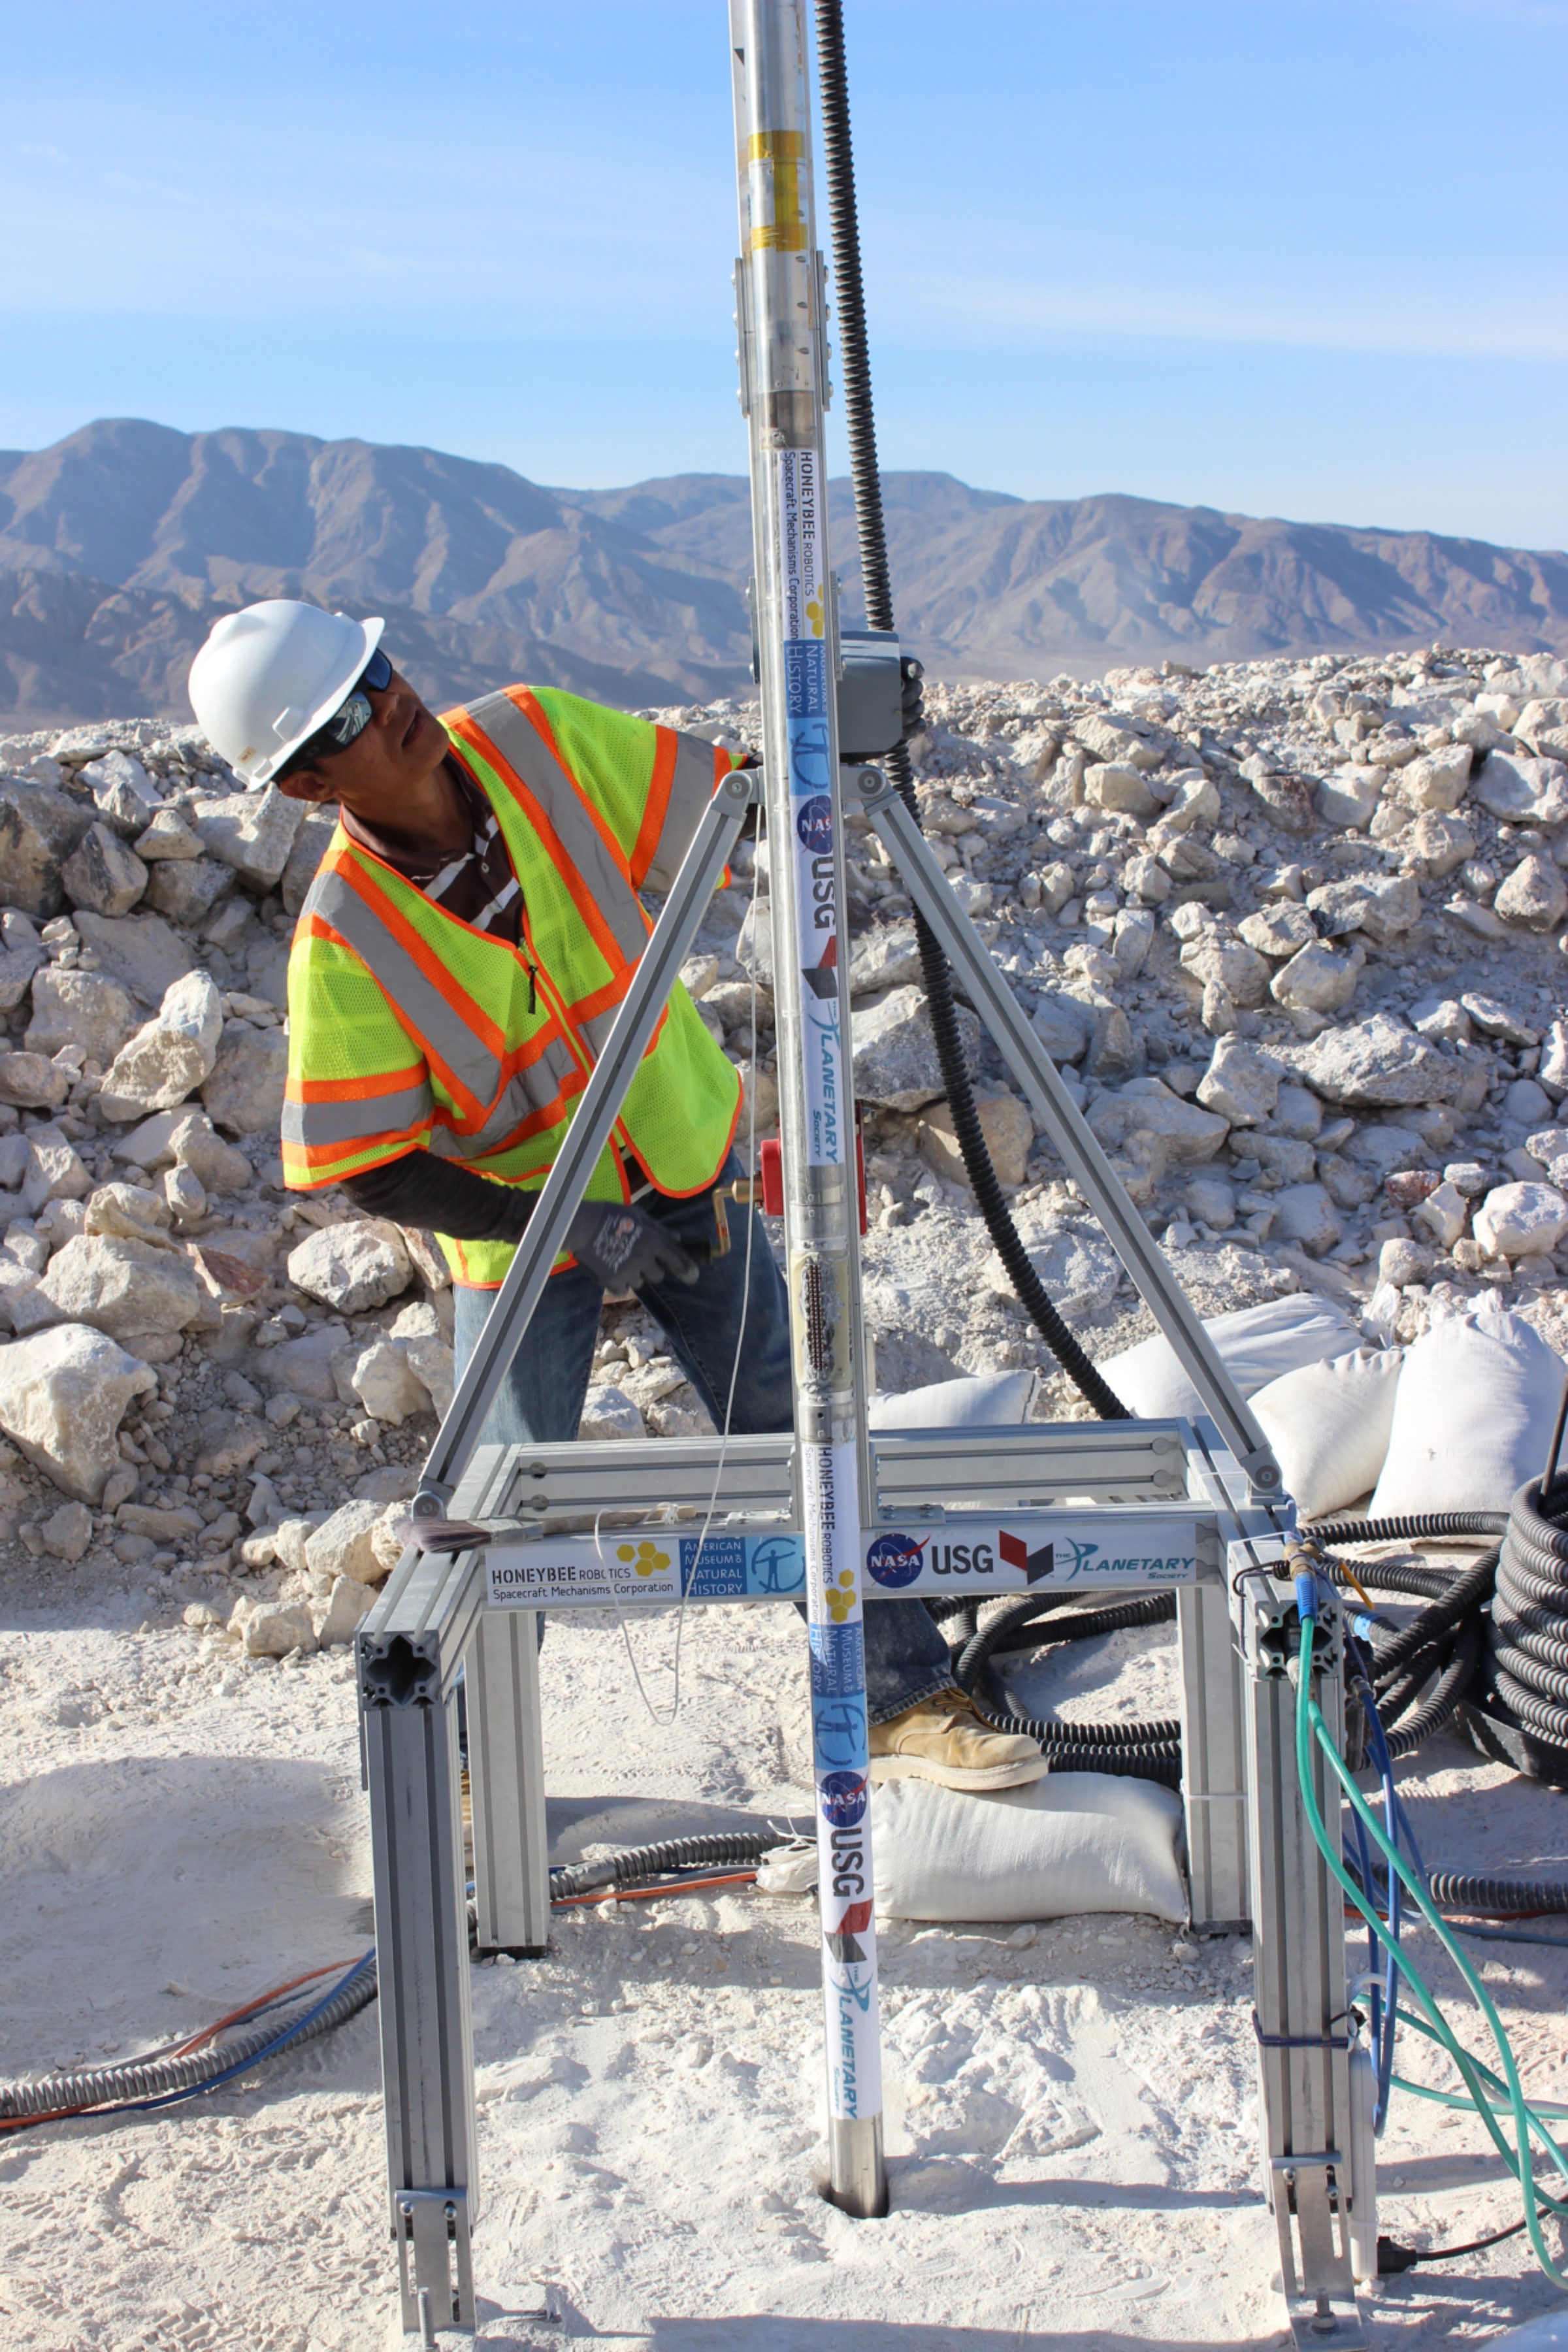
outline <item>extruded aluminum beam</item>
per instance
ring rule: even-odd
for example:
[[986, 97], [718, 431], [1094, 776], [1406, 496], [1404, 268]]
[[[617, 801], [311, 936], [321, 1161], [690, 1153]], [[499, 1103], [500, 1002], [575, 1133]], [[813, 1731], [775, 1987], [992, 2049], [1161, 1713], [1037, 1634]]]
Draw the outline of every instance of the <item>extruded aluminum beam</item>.
[[873, 768], [856, 771], [861, 802], [914, 903], [928, 921], [1044, 1129], [1153, 1315], [1228, 1446], [1260, 1497], [1276, 1498], [1283, 1489], [1279, 1466], [1260, 1428], [1246, 1405], [1158, 1247], [967, 914], [962, 908], [915, 821], [890, 782]]

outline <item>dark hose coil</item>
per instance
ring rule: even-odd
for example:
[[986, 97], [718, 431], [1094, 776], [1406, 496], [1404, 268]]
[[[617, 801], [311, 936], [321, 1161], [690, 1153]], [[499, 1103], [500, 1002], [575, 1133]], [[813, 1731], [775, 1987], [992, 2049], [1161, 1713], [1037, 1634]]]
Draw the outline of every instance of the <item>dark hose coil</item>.
[[618, 1853], [600, 1862], [552, 1868], [551, 1894], [552, 1901], [612, 1885], [624, 1885], [696, 1865], [748, 1867], [781, 1842], [779, 1834], [765, 1832], [723, 1832], [676, 1838]]
[[[853, 481], [866, 614], [873, 629], [892, 631], [894, 619], [871, 392], [840, 0], [816, 0], [816, 14], [826, 176], [831, 236], [840, 371]], [[938, 1063], [965, 1171], [987, 1230], [1019, 1298], [1058, 1361], [1100, 1419], [1116, 1420], [1131, 1417], [1052, 1304], [1019, 1237], [994, 1170], [976, 1109], [955, 1012], [952, 972], [939, 942], [917, 908], [915, 929]], [[899, 743], [883, 761], [908, 811], [918, 819], [912, 769], [906, 744]]]

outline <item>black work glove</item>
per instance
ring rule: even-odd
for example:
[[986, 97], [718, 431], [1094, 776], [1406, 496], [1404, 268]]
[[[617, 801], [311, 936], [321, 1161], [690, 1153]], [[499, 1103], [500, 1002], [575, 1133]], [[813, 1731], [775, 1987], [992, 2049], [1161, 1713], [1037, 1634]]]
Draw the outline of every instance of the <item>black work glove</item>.
[[700, 1269], [693, 1258], [658, 1221], [635, 1205], [616, 1202], [584, 1202], [567, 1230], [566, 1245], [578, 1261], [607, 1291], [635, 1290], [669, 1276], [688, 1285], [697, 1282]]
[[912, 656], [903, 656], [901, 662], [901, 723], [902, 740], [906, 740], [924, 729], [925, 722], [922, 691], [923, 666]]

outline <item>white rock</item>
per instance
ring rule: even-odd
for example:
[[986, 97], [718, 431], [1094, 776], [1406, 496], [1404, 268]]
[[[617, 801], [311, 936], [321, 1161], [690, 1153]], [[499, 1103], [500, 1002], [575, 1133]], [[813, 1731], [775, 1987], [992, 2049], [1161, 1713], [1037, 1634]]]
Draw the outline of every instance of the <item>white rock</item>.
[[1568, 887], [1559, 867], [1552, 859], [1531, 853], [1520, 861], [1498, 890], [1493, 904], [1496, 913], [1506, 919], [1542, 932], [1555, 928], [1568, 909]]
[[281, 878], [303, 816], [305, 805], [269, 787], [258, 794], [243, 793], [195, 803], [190, 820], [209, 855], [229, 866], [244, 883], [259, 891], [270, 890]]
[[1553, 1097], [1560, 1097], [1568, 1093], [1568, 1017], [1559, 1016], [1552, 1024], [1542, 1043], [1537, 1074], [1538, 1081]]
[[426, 1390], [415, 1373], [405, 1350], [389, 1339], [376, 1341], [361, 1352], [353, 1368], [350, 1382], [355, 1394], [377, 1421], [396, 1425], [410, 1414], [425, 1411], [428, 1402]]
[[174, 981], [165, 992], [157, 1015], [135, 1034], [120, 1051], [104, 1079], [99, 1100], [101, 1115], [113, 1121], [126, 1121], [182, 1102], [212, 1071], [222, 1030], [221, 999], [211, 976], [198, 971]]
[[193, 1263], [181, 1250], [157, 1246], [121, 1235], [82, 1233], [57, 1252], [28, 1305], [33, 1328], [50, 1322], [89, 1325], [114, 1338], [182, 1330], [206, 1318], [206, 1300]]
[[1481, 767], [1473, 797], [1494, 816], [1508, 823], [1532, 823], [1552, 826], [1568, 821], [1568, 767], [1559, 761], [1493, 751]]
[[1268, 991], [1270, 966], [1262, 955], [1242, 941], [1210, 928], [1186, 942], [1180, 953], [1181, 965], [1201, 987], [1218, 986], [1237, 1008], [1249, 1009], [1263, 1003]]
[[1221, 816], [1221, 801], [1216, 784], [1200, 771], [1179, 782], [1176, 792], [1169, 800], [1151, 838], [1173, 838], [1200, 826], [1214, 826]]
[[59, 1108], [69, 1090], [71, 1080], [68, 1072], [54, 1061], [34, 1052], [0, 1052], [0, 1101], [23, 1108]]
[[1253, 1043], [1234, 1035], [1217, 1041], [1209, 1066], [1196, 1089], [1197, 1101], [1205, 1108], [1223, 1116], [1233, 1126], [1256, 1126], [1274, 1110], [1280, 1085], [1278, 1068]]
[[360, 1314], [382, 1306], [407, 1287], [412, 1271], [400, 1229], [388, 1220], [364, 1219], [319, 1228], [291, 1251], [287, 1261], [288, 1278], [298, 1287], [343, 1313]]
[[173, 1211], [162, 1194], [142, 1187], [118, 1181], [96, 1189], [87, 1200], [83, 1232], [88, 1234], [115, 1234], [153, 1244], [167, 1241]]
[[1415, 810], [1454, 811], [1462, 800], [1469, 783], [1473, 755], [1468, 745], [1454, 745], [1425, 754], [1402, 768], [1397, 787], [1399, 796], [1405, 805]]
[[22, 1200], [27, 1214], [35, 1216], [50, 1202], [83, 1200], [92, 1189], [92, 1180], [74, 1146], [57, 1127], [45, 1126], [33, 1129], [27, 1139], [27, 1165], [22, 1186]]
[[1320, 1255], [1335, 1245], [1342, 1236], [1342, 1227], [1338, 1211], [1325, 1186], [1315, 1181], [1283, 1186], [1269, 1196], [1276, 1216], [1278, 1231], [1284, 1239], [1294, 1242], [1312, 1255]]
[[1352, 1107], [1377, 1108], [1448, 1102], [1458, 1093], [1461, 1075], [1458, 1066], [1421, 1036], [1388, 1013], [1378, 1012], [1363, 1023], [1329, 1029], [1299, 1053], [1298, 1066], [1315, 1092], [1328, 1099]]
[[357, 1499], [342, 1506], [311, 1531], [304, 1545], [306, 1563], [312, 1579], [321, 1580], [344, 1576], [364, 1584], [377, 1584], [388, 1571], [377, 1555], [371, 1536], [383, 1513], [383, 1505]]
[[101, 758], [89, 762], [78, 771], [79, 780], [89, 787], [100, 810], [117, 831], [127, 835], [143, 828], [152, 815], [163, 805], [162, 795], [141, 761], [119, 750], [112, 750]]
[[313, 1601], [310, 1607], [310, 1620], [317, 1643], [321, 1649], [351, 1643], [362, 1622], [374, 1605], [376, 1595], [374, 1587], [349, 1576], [335, 1577], [325, 1601]]
[[1350, 830], [1362, 830], [1370, 823], [1384, 792], [1384, 776], [1381, 769], [1353, 765], [1337, 770], [1319, 784], [1314, 794], [1314, 810], [1324, 824]]
[[32, 1012], [24, 1042], [27, 1051], [49, 1056], [74, 1046], [106, 1069], [137, 1024], [137, 1015], [129, 992], [116, 981], [103, 974], [45, 966], [32, 982]]
[[110, 826], [101, 822], [92, 824], [61, 868], [61, 879], [68, 898], [73, 907], [84, 907], [111, 918], [125, 914], [142, 898], [148, 883], [148, 868]]
[[647, 1433], [639, 1408], [622, 1389], [606, 1382], [595, 1382], [587, 1391], [578, 1433], [579, 1440], [588, 1442], [642, 1439]]
[[1325, 1013], [1342, 1010], [1353, 997], [1361, 968], [1360, 956], [1336, 954], [1321, 940], [1302, 948], [1291, 960], [1276, 970], [1268, 992], [1285, 1008]]
[[132, 1398], [156, 1389], [157, 1377], [152, 1367], [132, 1358], [100, 1331], [72, 1323], [0, 1348], [0, 1425], [30, 1462], [64, 1492], [97, 1508], [110, 1475], [122, 1466], [117, 1434], [121, 1419]]
[[232, 1021], [225, 1026], [215, 1066], [201, 1092], [210, 1119], [236, 1133], [277, 1135], [282, 1113], [288, 1067], [288, 1039], [280, 1027], [256, 1028], [247, 1021]]
[[122, 982], [139, 1003], [156, 1008], [174, 982], [194, 970], [194, 958], [183, 940], [157, 915], [140, 912], [119, 918], [103, 917], [85, 908], [78, 908], [71, 919], [85, 950], [91, 950], [99, 968]]
[[[911, 985], [893, 989], [885, 996], [856, 1009], [852, 1020], [854, 1090], [858, 1098], [903, 1111], [915, 1111], [944, 1092], [922, 991]], [[958, 1020], [966, 1062], [973, 1072], [979, 1053], [979, 1023], [966, 1008], [959, 1007]]]
[[93, 1526], [91, 1515], [82, 1502], [72, 1500], [58, 1507], [40, 1526], [39, 1531], [46, 1551], [74, 1565], [83, 1557], [92, 1539]]
[[1413, 1208], [1413, 1220], [1426, 1228], [1445, 1250], [1450, 1249], [1465, 1230], [1469, 1206], [1465, 1196], [1452, 1181], [1446, 1181]]
[[1247, 917], [1238, 927], [1238, 936], [1248, 945], [1272, 959], [1288, 959], [1320, 940], [1318, 927], [1304, 906], [1287, 900], [1270, 904]]
[[309, 1653], [317, 1646], [315, 1631], [305, 1601], [258, 1601], [245, 1596], [237, 1601], [228, 1622], [229, 1631], [242, 1640], [247, 1655], [283, 1657], [297, 1650]]
[[1446, 877], [1474, 855], [1476, 844], [1475, 833], [1464, 818], [1435, 812], [1423, 812], [1399, 836], [1399, 851], [1405, 870], [1436, 879]]
[[1552, 1186], [1542, 1183], [1521, 1182], [1500, 1186], [1490, 1192], [1473, 1215], [1473, 1235], [1487, 1256], [1511, 1260], [1551, 1252], [1568, 1231], [1568, 1201]]
[[1090, 765], [1084, 773], [1084, 791], [1089, 803], [1103, 809], [1125, 813], [1146, 820], [1157, 814], [1160, 804], [1139, 769], [1124, 761], [1111, 763], [1099, 762]]
[[203, 850], [202, 839], [186, 824], [177, 809], [166, 806], [158, 810], [152, 822], [132, 844], [136, 856], [147, 865], [166, 861], [190, 861], [200, 857]]

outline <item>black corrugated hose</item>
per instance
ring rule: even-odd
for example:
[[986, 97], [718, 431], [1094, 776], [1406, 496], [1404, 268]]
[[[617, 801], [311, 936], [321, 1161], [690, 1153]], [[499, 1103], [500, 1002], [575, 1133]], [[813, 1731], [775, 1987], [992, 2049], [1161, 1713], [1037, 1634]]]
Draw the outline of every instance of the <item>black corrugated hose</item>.
[[555, 1902], [612, 1885], [625, 1886], [700, 1865], [742, 1867], [760, 1861], [766, 1853], [782, 1842], [780, 1832], [712, 1832], [672, 1839], [617, 1853], [596, 1863], [552, 1867], [550, 1875], [551, 1899]]
[[[816, 18], [839, 361], [853, 481], [866, 616], [872, 629], [893, 631], [894, 621], [871, 394], [846, 71], [841, 0], [816, 0]], [[913, 918], [939, 1068], [966, 1172], [984, 1223], [1020, 1301], [1062, 1367], [1101, 1419], [1131, 1417], [1061, 1318], [1040, 1281], [1017, 1232], [995, 1174], [976, 1110], [957, 1021], [951, 969], [939, 943], [917, 908]], [[906, 743], [900, 742], [882, 761], [907, 809], [918, 819], [912, 769]]]

